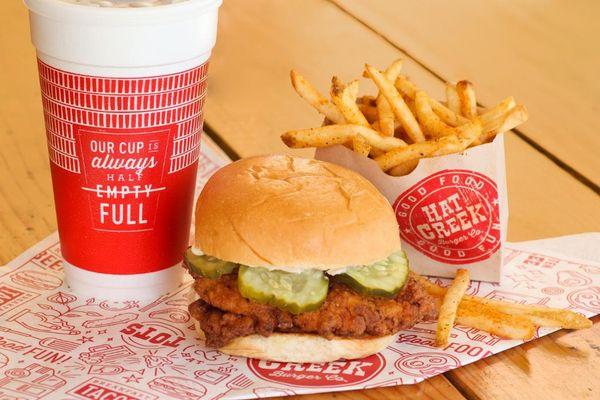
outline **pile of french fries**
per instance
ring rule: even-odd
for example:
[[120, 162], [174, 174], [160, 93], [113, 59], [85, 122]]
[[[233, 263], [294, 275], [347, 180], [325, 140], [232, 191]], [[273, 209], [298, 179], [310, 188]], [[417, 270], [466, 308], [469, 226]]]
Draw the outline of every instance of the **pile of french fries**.
[[448, 343], [452, 326], [456, 324], [474, 328], [491, 333], [502, 338], [528, 340], [535, 335], [536, 327], [556, 327], [568, 329], [583, 329], [592, 327], [592, 321], [580, 314], [569, 310], [557, 309], [536, 305], [526, 305], [493, 300], [480, 297], [465, 295], [470, 283], [468, 270], [459, 269], [452, 283], [446, 288], [437, 285], [426, 278], [416, 275], [417, 279], [422, 283], [430, 295], [436, 298], [438, 305], [438, 317], [436, 337], [436, 346], [445, 347]]
[[524, 106], [516, 103], [513, 97], [508, 97], [492, 108], [479, 110], [473, 85], [468, 81], [461, 81], [455, 84], [446, 84], [446, 102], [442, 103], [434, 99], [401, 74], [402, 60], [396, 60], [383, 71], [366, 64], [363, 76], [371, 79], [380, 91], [374, 96], [364, 95], [359, 97], [359, 80], [354, 80], [346, 84], [334, 76], [332, 80], [329, 99], [325, 97], [307, 80], [295, 71], [291, 71], [292, 85], [298, 94], [325, 117], [323, 126], [286, 132], [281, 137], [284, 143], [291, 148], [322, 147], [338, 144], [346, 145], [358, 153], [373, 158], [382, 170], [394, 176], [406, 175], [414, 169], [421, 158], [432, 157], [461, 152], [471, 147], [492, 141], [496, 135], [513, 129], [528, 119], [528, 113]]

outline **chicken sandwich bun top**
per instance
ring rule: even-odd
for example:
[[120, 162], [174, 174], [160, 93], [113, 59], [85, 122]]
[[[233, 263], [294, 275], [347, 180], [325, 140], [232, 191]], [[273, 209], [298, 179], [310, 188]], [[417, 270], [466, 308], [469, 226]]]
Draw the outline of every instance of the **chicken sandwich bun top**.
[[195, 301], [188, 307], [207, 343], [228, 354], [278, 361], [299, 362], [321, 362], [362, 357], [378, 352], [392, 340], [393, 333], [435, 316], [435, 302], [411, 275], [406, 258], [401, 250], [397, 221], [389, 203], [370, 182], [353, 172], [336, 165], [311, 159], [277, 155], [247, 158], [225, 166], [210, 178], [200, 195], [196, 204], [194, 245], [185, 254], [185, 264], [194, 279]]

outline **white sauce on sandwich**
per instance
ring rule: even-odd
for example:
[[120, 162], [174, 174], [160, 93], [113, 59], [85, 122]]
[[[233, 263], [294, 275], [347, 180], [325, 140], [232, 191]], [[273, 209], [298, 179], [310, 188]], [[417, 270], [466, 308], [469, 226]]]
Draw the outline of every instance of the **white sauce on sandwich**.
[[[346, 273], [348, 268], [354, 267], [352, 266], [345, 266], [347, 267], [333, 268], [335, 269], [324, 270], [322, 271], [331, 276]], [[285, 271], [292, 273], [300, 273], [311, 268], [307, 267], [303, 268], [299, 267], [294, 268], [286, 267]], [[191, 250], [194, 255], [199, 256], [204, 255], [203, 251], [196, 247], [192, 245]], [[282, 269], [277, 267], [273, 266], [256, 265], [258, 266], [249, 266], [252, 267], [259, 267], [267, 269], [273, 271], [281, 270]]]

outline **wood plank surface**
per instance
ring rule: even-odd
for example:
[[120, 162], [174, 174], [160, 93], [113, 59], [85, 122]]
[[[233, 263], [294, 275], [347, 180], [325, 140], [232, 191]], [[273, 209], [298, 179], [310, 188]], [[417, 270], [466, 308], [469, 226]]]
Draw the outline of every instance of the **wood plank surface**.
[[583, 399], [597, 399], [600, 392], [600, 380], [598, 376], [600, 365], [599, 339], [600, 335], [600, 316], [593, 318], [594, 326], [590, 330], [574, 331], [563, 330], [498, 354], [494, 356], [446, 373], [446, 377], [470, 399], [509, 399], [530, 400], [542, 399], [546, 400]]
[[[327, 2], [277, 2], [255, 1], [256, 6], [246, 6], [244, 1], [230, 1], [222, 8], [218, 43], [211, 62], [207, 108], [207, 124], [242, 156], [276, 152], [311, 156], [312, 150], [289, 150], [279, 141], [279, 135], [286, 130], [315, 126], [321, 124], [321, 117], [294, 92], [289, 81], [289, 70], [295, 68], [316, 84], [324, 92], [328, 91], [331, 75], [336, 74], [347, 80], [359, 76], [366, 61], [383, 67], [396, 58], [402, 57], [406, 60], [404, 70], [409, 73], [420, 86], [441, 97], [444, 83], [372, 32]], [[509, 240], [518, 241], [589, 231], [600, 230], [600, 203], [594, 193], [513, 134], [506, 137], [507, 171], [510, 211]], [[361, 81], [368, 91], [372, 87], [366, 79]], [[269, 7], [269, 14], [262, 12], [263, 7]]]
[[[326, 91], [333, 72], [346, 80], [360, 75], [364, 61], [383, 66], [398, 56], [407, 58], [405, 68], [420, 85], [440, 96], [443, 82], [334, 5], [326, 1], [255, 1], [227, 0], [222, 8], [218, 43], [211, 66], [207, 112], [207, 126], [241, 156], [273, 152], [310, 155], [309, 151], [291, 151], [281, 144], [277, 136], [285, 130], [319, 124], [321, 119], [295, 95], [289, 83], [288, 70], [294, 66]], [[34, 51], [30, 45], [25, 7], [19, 1], [0, 2], [0, 263], [4, 263], [56, 229]], [[446, 374], [459, 391], [442, 375], [418, 385], [335, 394], [336, 398], [371, 399], [399, 398], [456, 399], [465, 395], [469, 398], [521, 398], [525, 389], [530, 398], [570, 398], [572, 393], [586, 395], [582, 388], [597, 389], [592, 380], [597, 369], [598, 323], [593, 330], [580, 332], [561, 332]], [[509, 240], [524, 240], [600, 229], [600, 206], [594, 193], [522, 140], [511, 134], [506, 141], [509, 194], [511, 214]], [[494, 92], [483, 83], [497, 84], [496, 78], [476, 76], [465, 70], [477, 82], [481, 99], [496, 98]], [[568, 385], [557, 385], [565, 376], [565, 371], [574, 371], [577, 380]], [[589, 159], [591, 143], [581, 150], [581, 159]], [[507, 94], [516, 94], [523, 102], [522, 94], [503, 84]], [[333, 395], [310, 395], [302, 398], [325, 399]]]
[[600, 81], [596, 78], [600, 67], [600, 1], [510, 1], [496, 0], [484, 1], [466, 0], [448, 1], [332, 0], [347, 11], [447, 80], [470, 79], [475, 83], [479, 99], [483, 105], [493, 104], [510, 94], [526, 105], [531, 115], [530, 121], [519, 129], [526, 135], [597, 185], [600, 184], [600, 158], [596, 155], [600, 146], [600, 123], [598, 103], [600, 96]]
[[37, 68], [34, 50], [29, 40], [29, 27], [26, 8], [21, 1], [2, 1], [0, 5], [0, 264], [4, 264], [56, 229], [54, 209], [40, 92], [37, 76]]
[[[365, 390], [328, 393], [294, 396], [293, 400], [328, 400], [332, 399], [341, 400], [384, 400], [413, 399], [431, 400], [442, 399], [452, 400], [455, 399], [465, 399], [456, 388], [445, 379], [434, 378], [426, 381], [421, 384], [382, 388], [378, 388]], [[290, 396], [273, 398], [277, 400], [291, 400]]]

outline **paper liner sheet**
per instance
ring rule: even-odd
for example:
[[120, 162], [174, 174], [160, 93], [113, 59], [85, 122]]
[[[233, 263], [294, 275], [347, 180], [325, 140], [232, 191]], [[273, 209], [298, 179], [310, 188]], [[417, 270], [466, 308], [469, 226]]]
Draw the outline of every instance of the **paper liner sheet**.
[[[178, 399], [241, 399], [323, 392], [412, 384], [521, 344], [518, 340], [503, 340], [485, 332], [459, 326], [453, 329], [449, 346], [444, 350], [433, 347], [435, 323], [425, 323], [400, 333], [392, 344], [381, 353], [362, 359], [319, 364], [301, 364], [268, 362], [228, 356], [205, 346], [197, 337], [187, 309], [187, 294], [191, 283], [189, 279], [176, 290], [148, 303], [129, 301], [114, 303], [71, 293], [63, 282], [61, 258], [57, 235], [53, 234], [0, 269], [0, 399], [129, 399], [133, 400]], [[600, 262], [578, 259], [544, 250], [527, 243], [506, 246], [502, 286], [473, 281], [467, 293], [493, 299], [571, 309], [590, 316], [600, 313]], [[210, 140], [204, 139], [199, 186], [219, 167], [230, 161]], [[537, 336], [549, 334], [553, 329], [539, 329]], [[580, 239], [597, 241], [598, 237]]]

